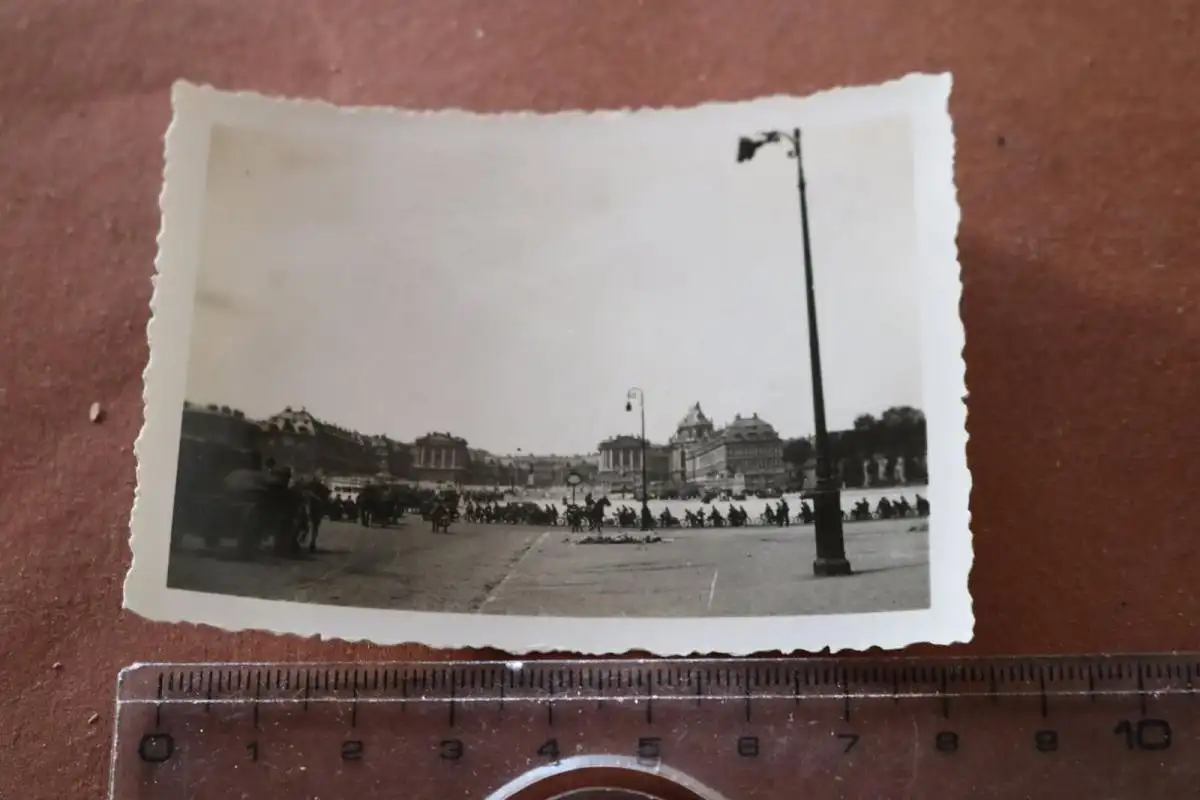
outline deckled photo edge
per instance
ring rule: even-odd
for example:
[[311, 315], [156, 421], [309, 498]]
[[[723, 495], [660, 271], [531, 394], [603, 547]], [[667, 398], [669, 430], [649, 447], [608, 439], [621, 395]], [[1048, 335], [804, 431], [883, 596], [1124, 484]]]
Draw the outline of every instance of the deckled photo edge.
[[170, 526], [178, 454], [179, 414], [185, 390], [190, 332], [202, 223], [201, 217], [211, 124], [193, 86], [177, 81], [170, 94], [172, 116], [163, 139], [163, 179], [158, 198], [160, 219], [147, 327], [148, 360], [143, 372], [143, 423], [134, 444], [136, 479], [129, 534], [131, 561], [124, 585], [123, 607], [150, 619], [175, 622], [155, 615], [160, 611], [155, 598], [165, 585], [167, 552], [160, 546], [162, 525]]
[[[833, 102], [842, 93], [857, 95], [843, 102], [854, 105], [893, 93], [905, 82], [917, 93], [907, 92], [904, 104], [927, 134], [940, 132], [941, 145], [921, 144], [944, 174], [945, 186], [918, 181], [919, 207], [941, 230], [931, 235], [930, 225], [922, 223], [922, 269], [953, 267], [951, 278], [942, 277], [942, 293], [953, 290], [955, 303], [946, 306], [939, 297], [934, 316], [953, 314], [956, 329], [954, 364], [938, 374], [957, 374], [960, 429], [953, 429], [942, 407], [936, 434], [930, 433], [930, 457], [939, 438], [938, 461], [948, 471], [954, 453], [955, 494], [962, 499], [943, 503], [940, 522], [931, 527], [931, 607], [924, 610], [813, 617], [742, 617], [658, 619], [517, 617], [343, 608], [212, 595], [165, 588], [167, 550], [160, 527], [170, 524], [178, 448], [178, 409], [183, 400], [192, 300], [198, 257], [207, 143], [211, 124], [241, 115], [227, 101], [260, 106], [266, 117], [278, 100], [246, 92], [230, 95], [211, 88], [178, 83], [171, 94], [177, 108], [166, 138], [162, 215], [149, 336], [152, 356], [144, 374], [145, 422], [136, 442], [138, 480], [131, 522], [132, 564], [126, 580], [126, 607], [149, 619], [215, 626], [227, 630], [259, 630], [383, 644], [415, 643], [439, 647], [498, 647], [515, 654], [569, 651], [600, 655], [641, 651], [663, 656], [716, 653], [743, 655], [774, 650], [797, 651], [891, 649], [922, 642], [945, 644], [970, 640], [973, 624], [968, 579], [972, 561], [968, 502], [970, 477], [965, 458], [966, 441], [961, 322], [957, 309], [961, 286], [955, 242], [959, 217], [954, 181], [952, 124], [947, 105], [950, 86], [949, 75], [911, 75], [874, 86], [833, 88], [808, 97], [777, 99]], [[327, 113], [404, 111], [377, 107], [343, 109], [321, 101], [283, 100], [299, 113], [321, 104]], [[933, 86], [940, 86], [939, 115], [935, 125], [925, 102]], [[944, 406], [950, 401], [932, 392], [927, 404]], [[507, 117], [542, 117], [531, 112], [514, 112]], [[930, 495], [945, 496], [951, 487], [937, 492], [931, 484]], [[928, 339], [928, 313], [922, 317]]]
[[930, 495], [940, 509], [938, 522], [930, 527], [931, 572], [933, 606], [942, 616], [946, 640], [929, 640], [933, 645], [970, 642], [974, 629], [973, 601], [968, 587], [974, 560], [970, 507], [972, 480], [967, 455], [968, 432], [966, 370], [964, 355], [965, 333], [961, 316], [962, 277], [957, 240], [961, 219], [956, 180], [956, 144], [950, 104], [952, 93], [952, 75], [946, 74], [925, 81], [917, 105], [917, 158], [920, 171], [928, 179], [917, 183], [917, 208], [922, 220], [921, 263], [923, 282], [931, 290], [923, 296], [923, 322], [926, 353], [937, 353], [924, 377], [926, 402], [940, 422], [928, 432], [931, 469], [937, 469], [938, 480], [930, 485]]
[[883, 117], [881, 110], [909, 114], [918, 112], [932, 91], [949, 91], [950, 73], [913, 72], [875, 84], [833, 86], [802, 96], [779, 93], [738, 100], [712, 100], [693, 105], [632, 106], [587, 109], [569, 108], [543, 110], [512, 109], [484, 112], [453, 106], [430, 108], [378, 105], [339, 105], [318, 96], [285, 96], [244, 89], [226, 89], [207, 83], [176, 80], [171, 91], [173, 105], [206, 120], [206, 124], [273, 125], [296, 123], [318, 125], [372, 118], [392, 120], [399, 118], [435, 119], [455, 123], [486, 120], [491, 124], [504, 121], [517, 124], [568, 119], [618, 119], [634, 113], [640, 116], [706, 112], [720, 113], [752, 103], [770, 111], [781, 109], [802, 123], [813, 117], [832, 117], [837, 125]]

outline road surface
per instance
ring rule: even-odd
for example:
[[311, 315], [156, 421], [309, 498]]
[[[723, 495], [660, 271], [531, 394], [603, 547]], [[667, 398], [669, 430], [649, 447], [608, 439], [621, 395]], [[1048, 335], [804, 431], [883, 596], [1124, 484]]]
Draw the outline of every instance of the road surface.
[[834, 578], [813, 578], [811, 566], [815, 553], [812, 527], [673, 530], [659, 532], [664, 541], [650, 544], [582, 544], [583, 535], [568, 533], [565, 528], [455, 523], [448, 534], [435, 534], [419, 518], [387, 529], [325, 522], [316, 555], [286, 560], [264, 552], [256, 561], [238, 561], [229, 541], [222, 549], [206, 550], [199, 540], [187, 540], [182, 551], [172, 555], [167, 584], [176, 588], [262, 598], [361, 607], [471, 613], [611, 617], [751, 616], [865, 612], [925, 608], [929, 602], [928, 536], [924, 521], [910, 519], [846, 525], [846, 552], [856, 575]]

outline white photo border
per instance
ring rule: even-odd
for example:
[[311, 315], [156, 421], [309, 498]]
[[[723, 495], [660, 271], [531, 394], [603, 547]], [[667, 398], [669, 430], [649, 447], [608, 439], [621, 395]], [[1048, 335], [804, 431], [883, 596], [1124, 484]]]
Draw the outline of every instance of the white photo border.
[[[833, 89], [805, 98], [795, 122], [840, 123], [902, 115], [912, 120], [922, 310], [921, 321], [922, 384], [928, 427], [929, 500], [936, 513], [929, 525], [930, 607], [908, 611], [792, 616], [675, 618], [591, 618], [515, 616], [373, 609], [256, 599], [167, 588], [167, 577], [180, 433], [203, 227], [210, 130], [214, 125], [277, 126], [303, 120], [307, 127], [339, 124], [356, 115], [429, 113], [476, 117], [467, 111], [412, 112], [385, 108], [337, 108], [320, 101], [278, 100], [251, 93], [232, 93], [179, 81], [172, 87], [173, 118], [166, 136], [164, 182], [160, 200], [162, 216], [148, 334], [151, 358], [144, 372], [144, 425], [136, 442], [137, 484], [130, 525], [132, 561], [125, 583], [124, 607], [152, 621], [198, 623], [231, 631], [252, 630], [389, 645], [415, 643], [438, 648], [494, 647], [518, 655], [549, 651], [599, 655], [639, 651], [661, 656], [719, 653], [734, 656], [771, 651], [859, 651], [871, 648], [895, 649], [918, 643], [949, 644], [970, 641], [975, 623], [968, 581], [974, 558], [969, 508], [971, 477], [966, 458], [964, 332], [960, 317], [961, 280], [956, 241], [960, 215], [954, 180], [954, 135], [949, 109], [951, 75], [912, 74], [879, 85]], [[625, 111], [568, 111], [561, 114], [619, 114]]]

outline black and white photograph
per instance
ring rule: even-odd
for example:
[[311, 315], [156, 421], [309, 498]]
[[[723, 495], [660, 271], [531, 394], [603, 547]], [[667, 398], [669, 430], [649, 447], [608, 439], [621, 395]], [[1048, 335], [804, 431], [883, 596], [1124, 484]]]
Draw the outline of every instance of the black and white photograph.
[[949, 75], [912, 75], [884, 84], [681, 108], [499, 113], [340, 107], [177, 83], [173, 91], [152, 319], [125, 606], [150, 619], [350, 640], [537, 651], [689, 653], [859, 649], [968, 641], [972, 634], [970, 497]]

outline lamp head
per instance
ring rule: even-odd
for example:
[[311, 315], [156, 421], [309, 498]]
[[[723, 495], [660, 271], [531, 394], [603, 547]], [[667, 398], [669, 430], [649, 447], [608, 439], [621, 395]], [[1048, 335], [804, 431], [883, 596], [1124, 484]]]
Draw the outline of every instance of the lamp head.
[[741, 163], [751, 160], [762, 143], [746, 137], [739, 138], [737, 157], [737, 163]]
[[632, 402], [627, 400], [625, 407], [626, 412], [631, 412], [632, 410]]

